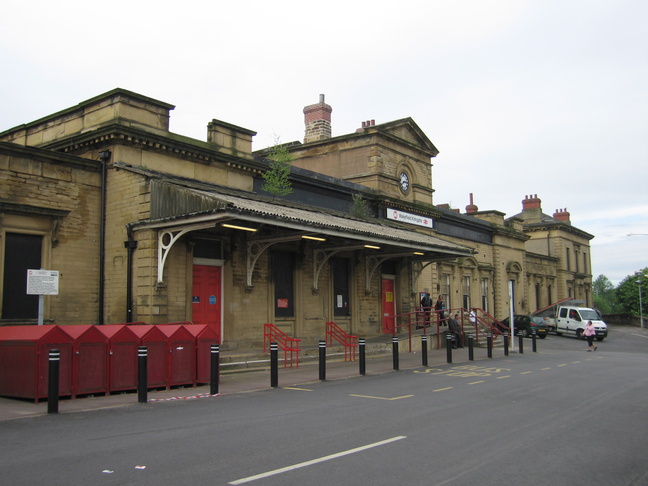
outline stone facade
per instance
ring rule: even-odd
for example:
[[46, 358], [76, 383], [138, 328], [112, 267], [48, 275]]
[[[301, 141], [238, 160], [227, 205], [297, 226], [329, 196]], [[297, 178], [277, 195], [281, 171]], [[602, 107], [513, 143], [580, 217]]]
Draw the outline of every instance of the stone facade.
[[[464, 214], [433, 202], [432, 158], [439, 152], [411, 118], [378, 125], [369, 121], [355, 133], [334, 137], [311, 124], [330, 120], [331, 111], [324, 101], [305, 109], [307, 142], [287, 144], [295, 160], [292, 172], [293, 194], [277, 201], [259, 190], [267, 163], [262, 152], [251, 152], [252, 131], [212, 119], [205, 142], [168, 132], [171, 105], [119, 88], [46, 118], [0, 133], [0, 229], [3, 270], [6, 266], [5, 236], [14, 232], [42, 235], [42, 267], [61, 271], [60, 295], [46, 298], [46, 321], [59, 324], [142, 322], [158, 323], [200, 320], [205, 298], [219, 313], [213, 324], [227, 347], [259, 347], [263, 341], [263, 323], [273, 323], [290, 335], [312, 343], [324, 337], [326, 321], [333, 321], [352, 334], [367, 336], [389, 331], [389, 325], [406, 323], [408, 316], [385, 318], [385, 306], [393, 301], [395, 315], [415, 311], [422, 291], [445, 296], [449, 308], [479, 308], [498, 319], [506, 315], [509, 307], [509, 282], [513, 282], [516, 312], [525, 313], [565, 297], [591, 299], [590, 235], [572, 226], [566, 209], [551, 216], [543, 215], [538, 197], [525, 200], [522, 213], [509, 218], [496, 211], [479, 211], [473, 201]], [[433, 222], [431, 229], [388, 219], [388, 211], [402, 211]], [[218, 278], [216, 290], [200, 294], [199, 268]], [[361, 194], [372, 214], [363, 219], [352, 215], [353, 195]], [[278, 276], [283, 257], [294, 267], [288, 283]], [[2, 324], [35, 323], [33, 318], [17, 319], [2, 315]], [[3, 272], [0, 287], [11, 285], [11, 277]], [[401, 183], [405, 172], [409, 185]], [[289, 298], [276, 297], [288, 291]]]

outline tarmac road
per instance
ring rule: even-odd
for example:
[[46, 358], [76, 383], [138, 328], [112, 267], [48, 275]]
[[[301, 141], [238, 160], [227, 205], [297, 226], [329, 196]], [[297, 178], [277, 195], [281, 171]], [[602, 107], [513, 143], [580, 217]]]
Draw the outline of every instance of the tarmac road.
[[429, 367], [413, 366], [397, 371], [305, 383], [191, 400], [169, 400], [145, 404], [39, 416], [0, 422], [2, 436], [0, 476], [5, 484], [202, 484], [296, 484], [385, 485], [389, 484], [454, 485], [593, 485], [648, 485], [647, 433], [648, 373], [648, 331], [616, 326], [595, 353], [587, 352], [586, 342], [567, 337], [550, 336], [538, 343], [539, 353], [531, 353], [530, 340], [525, 341], [525, 353], [502, 356], [501, 349], [494, 359], [461, 360], [448, 365], [437, 350]]

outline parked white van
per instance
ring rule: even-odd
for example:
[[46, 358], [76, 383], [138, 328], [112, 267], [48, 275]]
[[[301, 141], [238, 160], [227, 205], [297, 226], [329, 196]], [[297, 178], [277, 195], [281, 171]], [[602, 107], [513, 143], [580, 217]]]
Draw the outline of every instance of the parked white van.
[[559, 306], [553, 322], [549, 318], [549, 323], [550, 331], [554, 332], [559, 336], [563, 334], [575, 335], [578, 339], [583, 339], [583, 332], [589, 320], [591, 320], [596, 330], [596, 339], [601, 342], [608, 334], [608, 329], [599, 312], [591, 308], [570, 306]]

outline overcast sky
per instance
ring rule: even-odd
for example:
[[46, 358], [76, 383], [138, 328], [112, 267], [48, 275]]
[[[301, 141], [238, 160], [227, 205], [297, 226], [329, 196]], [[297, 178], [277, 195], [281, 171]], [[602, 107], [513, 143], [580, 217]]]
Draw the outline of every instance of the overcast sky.
[[571, 224], [595, 236], [592, 242], [593, 276], [606, 275], [614, 284], [648, 264], [648, 0], [424, 0], [230, 1], [53, 1], [33, 0], [27, 3], [5, 2], [0, 20], [0, 131], [46, 116], [118, 87], [176, 105], [171, 115], [171, 131], [205, 141], [207, 123], [214, 118], [257, 131], [253, 149], [304, 138], [303, 107], [318, 102], [321, 93], [332, 107], [333, 136], [354, 132], [365, 119], [381, 123], [411, 116], [439, 150], [433, 169], [434, 204], [448, 203], [464, 212], [471, 192], [480, 210], [499, 210], [511, 216], [520, 212], [525, 195], [537, 194], [547, 215], [564, 208], [571, 213]]

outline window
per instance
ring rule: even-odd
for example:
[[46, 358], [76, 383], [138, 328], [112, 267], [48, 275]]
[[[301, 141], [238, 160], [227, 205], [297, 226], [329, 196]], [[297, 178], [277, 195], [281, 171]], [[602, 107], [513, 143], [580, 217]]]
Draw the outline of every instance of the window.
[[552, 304], [553, 303], [552, 292], [552, 286], [550, 285], [548, 285], [547, 288], [548, 304]]
[[489, 287], [487, 278], [482, 278], [481, 283], [481, 305], [482, 309], [486, 312], [488, 312], [488, 289]]
[[2, 300], [2, 319], [38, 319], [38, 295], [26, 295], [27, 277], [27, 269], [41, 269], [42, 241], [43, 237], [39, 235], [33, 235], [13, 233], [6, 233], [5, 243], [4, 270], [3, 278], [4, 282]]
[[441, 279], [441, 295], [443, 295], [446, 309], [451, 309], [450, 296], [450, 274], [442, 274]]
[[463, 286], [462, 284], [463, 290], [463, 299], [462, 304], [464, 309], [470, 309], [470, 286], [471, 280], [470, 276], [464, 276], [462, 280]]
[[541, 287], [539, 283], [536, 283], [535, 286], [535, 295], [536, 305], [536, 309], [539, 309], [540, 307], [541, 293]]
[[568, 248], [566, 248], [566, 267], [565, 269], [569, 271], [570, 269], [570, 249]]
[[275, 306], [275, 317], [281, 318], [294, 317], [294, 254], [286, 252], [275, 252], [273, 255], [273, 271]]
[[584, 251], [583, 253], [583, 273], [588, 273], [588, 268], [587, 255]]
[[350, 315], [349, 297], [349, 277], [350, 273], [349, 268], [349, 260], [345, 258], [334, 258], [332, 262], [333, 280], [334, 316], [344, 317]]

